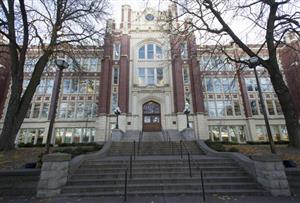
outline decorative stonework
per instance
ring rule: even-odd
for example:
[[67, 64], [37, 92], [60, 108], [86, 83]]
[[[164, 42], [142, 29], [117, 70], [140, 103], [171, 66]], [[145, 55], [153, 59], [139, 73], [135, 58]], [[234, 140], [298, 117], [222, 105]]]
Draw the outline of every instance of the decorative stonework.
[[70, 154], [60, 153], [55, 153], [53, 154], [45, 155], [43, 158], [43, 163], [40, 178], [39, 185], [38, 183], [37, 197], [53, 197], [59, 195], [63, 186], [67, 183], [68, 174], [69, 166], [69, 161], [71, 160], [71, 156]]

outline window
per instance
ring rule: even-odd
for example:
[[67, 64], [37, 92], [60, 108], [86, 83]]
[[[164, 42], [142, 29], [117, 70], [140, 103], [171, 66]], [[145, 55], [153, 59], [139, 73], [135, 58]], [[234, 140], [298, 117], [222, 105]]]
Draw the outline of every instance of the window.
[[32, 118], [39, 118], [40, 112], [41, 103], [35, 103], [34, 106], [33, 111]]
[[151, 68], [147, 69], [147, 85], [154, 85], [155, 83], [155, 69], [149, 69]]
[[49, 103], [44, 103], [43, 106], [41, 114], [41, 118], [48, 118], [49, 108]]
[[139, 68], [138, 71], [139, 84], [142, 85], [146, 85], [146, 69], [144, 68]]
[[63, 86], [63, 93], [66, 94], [74, 93], [78, 93], [79, 80], [77, 79], [64, 79]]
[[90, 66], [89, 70], [93, 72], [96, 72], [98, 68], [98, 58], [90, 58]]
[[234, 108], [235, 114], [236, 116], [241, 115], [241, 110], [239, 101], [237, 100], [238, 101], [234, 101]]
[[273, 92], [273, 88], [272, 84], [270, 80], [270, 78], [260, 78], [261, 91], [262, 90], [264, 92]]
[[113, 46], [113, 54], [114, 52], [113, 59], [115, 60], [119, 60], [120, 59], [121, 45], [120, 43], [115, 43]]
[[228, 77], [230, 78], [214, 78], [209, 77], [205, 78], [205, 85], [204, 90], [206, 90], [206, 92], [213, 93], [234, 93], [238, 92], [238, 87], [236, 81], [236, 79], [234, 78]]
[[183, 80], [185, 85], [188, 85], [190, 83], [189, 68], [188, 67], [184, 67], [183, 72]]
[[244, 126], [209, 126], [209, 132], [210, 138], [212, 141], [216, 141], [231, 142], [242, 143], [246, 141], [245, 136]]
[[16, 139], [16, 141], [19, 145], [21, 143], [25, 144], [29, 143], [34, 144], [42, 144], [43, 142], [44, 133], [44, 129], [40, 128], [23, 128], [19, 130], [19, 135]]
[[273, 101], [271, 100], [266, 100], [267, 108], [270, 116], [271, 115], [275, 115], [275, 110], [273, 105]]
[[79, 102], [77, 103], [76, 116], [78, 118], [84, 118], [84, 103], [83, 102]]
[[[36, 94], [41, 95], [48, 94], [52, 94], [54, 82], [53, 79], [42, 79], [40, 82], [40, 83], [37, 88], [36, 93]], [[28, 82], [26, 85], [28, 85], [29, 81]]]
[[113, 84], [117, 85], [119, 82], [119, 68], [118, 67], [114, 67], [113, 70]]
[[139, 51], [139, 59], [145, 59], [145, 46], [144, 46], [140, 48]]
[[86, 80], [87, 86], [87, 94], [93, 94], [94, 92], [94, 80]]
[[138, 68], [138, 79], [139, 85], [143, 86], [150, 85], [148, 86], [159, 85], [164, 85], [164, 73], [163, 68]]
[[147, 58], [150, 59], [154, 59], [154, 45], [152, 44], [148, 44], [147, 47]]
[[74, 118], [75, 114], [75, 103], [73, 102], [69, 102], [68, 105], [67, 118]]
[[66, 118], [67, 112], [67, 107], [68, 103], [60, 103], [59, 114], [58, 113], [59, 118]]
[[162, 54], [163, 56], [162, 49], [159, 45], [153, 44], [146, 44], [139, 48], [138, 53], [138, 58], [141, 59], [162, 59]]
[[233, 112], [232, 101], [231, 100], [229, 101], [225, 101], [226, 115], [229, 116], [233, 116]]
[[157, 84], [160, 85], [164, 85], [164, 81], [163, 68], [157, 68], [156, 71], [157, 74], [156, 75]]
[[162, 59], [162, 48], [161, 47], [156, 45], [156, 51], [155, 58], [160, 59]]
[[246, 86], [248, 91], [257, 91], [257, 84], [255, 78], [245, 78], [245, 80]]
[[235, 69], [233, 65], [225, 58], [221, 56], [204, 56], [200, 61], [200, 70], [203, 71], [234, 71]]
[[252, 115], [258, 115], [257, 103], [256, 100], [252, 100], [251, 102], [250, 100], [250, 105], [252, 113]]
[[84, 127], [86, 128], [56, 128], [55, 131], [55, 144], [70, 143], [87, 143], [94, 142], [95, 132], [95, 128], [90, 128]]
[[183, 59], [187, 59], [188, 57], [188, 55], [187, 42], [184, 42], [180, 44], [180, 48], [181, 58]]

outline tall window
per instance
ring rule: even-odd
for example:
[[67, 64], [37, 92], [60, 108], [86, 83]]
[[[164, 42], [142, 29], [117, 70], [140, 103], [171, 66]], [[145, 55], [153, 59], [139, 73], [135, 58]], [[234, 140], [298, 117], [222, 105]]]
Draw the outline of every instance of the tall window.
[[146, 44], [139, 48], [138, 54], [138, 58], [141, 59], [162, 59], [162, 49], [159, 45], [153, 44]]
[[183, 80], [185, 85], [188, 85], [190, 83], [189, 68], [190, 67], [186, 66], [183, 68]]
[[227, 59], [222, 56], [205, 56], [203, 57], [202, 57], [199, 64], [200, 66], [200, 70], [203, 71], [234, 71], [235, 69], [233, 65]]
[[164, 85], [164, 73], [163, 68], [138, 68], [138, 75], [139, 85], [144, 86], [150, 85], [148, 86], [157, 85]]
[[232, 77], [219, 77], [221, 78], [206, 77], [203, 82], [203, 86], [205, 97], [205, 107], [206, 111], [210, 117], [215, 117], [234, 116], [238, 116], [242, 115], [242, 105], [239, 98], [238, 91], [238, 86], [236, 79]]
[[119, 68], [118, 67], [114, 67], [113, 70], [113, 77], [112, 75], [113, 79], [113, 84], [116, 85], [119, 83]]
[[119, 60], [120, 59], [121, 49], [121, 44], [119, 43], [115, 43], [113, 46], [113, 59], [115, 60]]

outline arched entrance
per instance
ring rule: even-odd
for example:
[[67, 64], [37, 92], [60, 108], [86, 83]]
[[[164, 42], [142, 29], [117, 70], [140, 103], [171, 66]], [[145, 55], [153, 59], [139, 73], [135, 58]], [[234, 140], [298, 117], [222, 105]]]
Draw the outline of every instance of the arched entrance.
[[161, 129], [161, 111], [160, 104], [153, 101], [149, 101], [143, 105], [143, 131], [160, 131]]

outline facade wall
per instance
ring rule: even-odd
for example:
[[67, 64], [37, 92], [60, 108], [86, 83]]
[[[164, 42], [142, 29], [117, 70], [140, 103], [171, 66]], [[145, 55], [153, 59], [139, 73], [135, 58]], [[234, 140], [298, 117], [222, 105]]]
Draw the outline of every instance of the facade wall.
[[[0, 88], [0, 120], [3, 116], [3, 113], [9, 87], [9, 83], [10, 79], [9, 74], [10, 71], [9, 56], [8, 48], [4, 46], [0, 46]], [[1, 34], [0, 36], [0, 45], [2, 45], [6, 42], [1, 38]]]
[[[63, 74], [63, 78], [52, 139], [52, 143], [102, 142], [111, 139], [111, 129], [116, 126], [115, 108], [119, 106], [122, 112], [119, 118], [119, 128], [126, 132], [143, 130], [144, 126], [143, 107], [147, 102], [157, 102], [160, 106], [160, 117], [161, 129], [181, 131], [187, 127], [186, 118], [183, 111], [186, 107], [190, 108], [190, 124], [195, 131], [198, 138], [219, 141], [229, 141], [242, 143], [248, 141], [268, 141], [259, 102], [257, 89], [253, 71], [240, 65], [226, 62], [224, 55], [214, 56], [208, 55], [206, 51], [212, 48], [208, 46], [200, 46], [196, 44], [195, 36], [189, 36], [174, 34], [170, 27], [164, 21], [166, 14], [176, 15], [176, 7], [172, 6], [166, 11], [158, 12], [148, 7], [144, 12], [134, 11], [126, 4], [122, 9], [122, 20], [120, 25], [116, 25], [115, 21], [110, 19], [107, 23], [107, 30], [104, 40], [104, 46], [93, 51], [89, 49], [78, 50], [76, 58], [82, 71], [67, 71]], [[21, 143], [32, 143], [36, 144], [45, 143], [49, 125], [48, 111], [51, 106], [51, 96], [56, 74], [54, 64], [50, 62], [40, 84], [32, 101], [32, 105], [23, 124], [16, 142]], [[259, 67], [259, 73], [268, 114], [273, 134], [275, 140], [287, 140], [287, 133], [284, 120], [280, 106], [267, 74], [263, 69]], [[279, 56], [286, 78], [299, 111], [298, 75], [299, 64], [290, 62], [299, 56], [293, 55], [286, 51], [282, 51]], [[25, 88], [37, 56], [34, 50], [28, 56], [25, 71]], [[242, 57], [242, 51], [233, 44], [226, 47], [230, 55]], [[64, 57], [69, 63], [73, 63], [71, 59]], [[253, 50], [260, 45], [252, 45]]]

